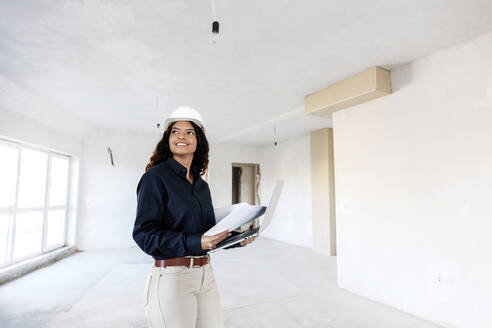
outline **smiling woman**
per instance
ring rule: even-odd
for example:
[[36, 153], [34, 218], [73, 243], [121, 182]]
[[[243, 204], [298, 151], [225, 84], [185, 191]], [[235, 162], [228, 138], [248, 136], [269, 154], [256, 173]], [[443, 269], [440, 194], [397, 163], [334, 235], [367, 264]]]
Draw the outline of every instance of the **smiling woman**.
[[[209, 186], [201, 177], [207, 170], [209, 148], [201, 115], [194, 109], [187, 107], [178, 107], [168, 118], [165, 123], [165, 131], [155, 150], [137, 187], [138, 204], [133, 234], [133, 238], [142, 250], [153, 257], [155, 261], [147, 278], [144, 295], [144, 306], [146, 315], [151, 327], [223, 327], [223, 316], [219, 292], [207, 252], [231, 234], [227, 230], [212, 236], [204, 235], [216, 222]], [[244, 246], [254, 240], [252, 239], [230, 247]]]

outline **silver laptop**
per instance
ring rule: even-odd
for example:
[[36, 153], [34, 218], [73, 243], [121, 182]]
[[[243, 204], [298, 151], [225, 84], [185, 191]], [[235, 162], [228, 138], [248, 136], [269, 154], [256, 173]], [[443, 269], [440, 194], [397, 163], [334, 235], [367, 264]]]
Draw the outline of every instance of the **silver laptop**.
[[284, 181], [278, 179], [271, 198], [267, 207], [263, 220], [258, 228], [248, 230], [240, 234], [233, 236], [229, 237], [218, 243], [214, 249], [207, 252], [208, 253], [212, 253], [224, 248], [235, 244], [247, 239], [257, 236], [265, 230], [270, 224], [281, 193], [283, 187]]

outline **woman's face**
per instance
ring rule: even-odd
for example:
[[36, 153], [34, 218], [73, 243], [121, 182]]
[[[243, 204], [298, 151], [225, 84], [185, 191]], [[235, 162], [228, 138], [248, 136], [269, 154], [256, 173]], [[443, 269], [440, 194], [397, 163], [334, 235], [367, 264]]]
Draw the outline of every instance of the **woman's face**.
[[169, 147], [171, 152], [175, 155], [186, 155], [190, 154], [193, 155], [196, 149], [197, 143], [196, 134], [194, 129], [191, 123], [187, 121], [179, 121], [174, 123], [172, 127], [171, 132], [169, 139]]

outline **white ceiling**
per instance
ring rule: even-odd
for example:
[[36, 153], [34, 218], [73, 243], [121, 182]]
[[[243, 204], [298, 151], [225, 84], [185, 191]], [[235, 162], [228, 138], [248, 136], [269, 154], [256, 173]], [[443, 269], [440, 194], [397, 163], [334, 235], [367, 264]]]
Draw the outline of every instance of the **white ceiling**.
[[392, 68], [445, 47], [459, 43], [492, 30], [492, 0], [434, 0], [382, 1], [348, 0], [340, 1], [318, 0], [293, 1], [281, 0], [256, 1], [216, 0], [217, 15], [222, 27], [216, 45], [211, 42], [212, 3], [208, 0], [56, 1], [16, 1], [0, 1], [0, 107], [16, 111], [80, 136], [88, 134], [92, 125], [114, 129], [156, 134], [156, 122], [161, 122], [174, 107], [185, 103], [201, 110], [206, 121], [210, 140], [261, 145], [274, 142], [273, 125], [277, 126], [278, 138], [287, 139], [331, 124], [330, 120], [305, 116], [302, 109], [304, 96], [372, 65]]

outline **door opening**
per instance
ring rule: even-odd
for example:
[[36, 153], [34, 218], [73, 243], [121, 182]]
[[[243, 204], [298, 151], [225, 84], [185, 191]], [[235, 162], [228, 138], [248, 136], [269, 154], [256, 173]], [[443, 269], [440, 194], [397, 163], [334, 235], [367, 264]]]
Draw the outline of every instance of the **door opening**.
[[[232, 204], [236, 204], [242, 202], [246, 202], [251, 205], [260, 205], [259, 189], [260, 177], [260, 169], [259, 164], [251, 163], [232, 163]], [[249, 229], [250, 224], [240, 226], [240, 232]], [[258, 227], [259, 222], [257, 218], [253, 223], [254, 228]]]

